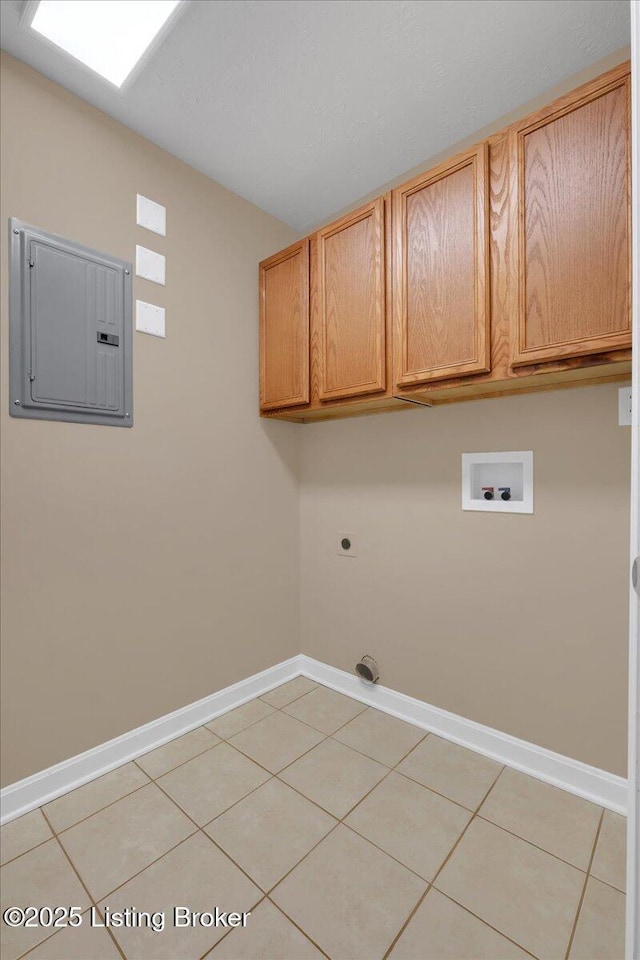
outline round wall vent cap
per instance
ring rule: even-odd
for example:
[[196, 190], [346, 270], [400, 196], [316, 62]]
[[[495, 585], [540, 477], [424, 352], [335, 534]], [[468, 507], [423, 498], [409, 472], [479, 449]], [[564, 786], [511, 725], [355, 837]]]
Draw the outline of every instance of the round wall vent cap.
[[368, 655], [364, 655], [356, 665], [355, 670], [358, 676], [369, 683], [377, 683], [380, 675], [378, 665], [374, 658]]

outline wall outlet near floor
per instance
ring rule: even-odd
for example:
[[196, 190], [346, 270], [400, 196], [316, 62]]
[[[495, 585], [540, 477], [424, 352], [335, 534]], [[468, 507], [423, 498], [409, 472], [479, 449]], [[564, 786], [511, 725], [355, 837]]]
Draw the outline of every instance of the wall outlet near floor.
[[357, 543], [355, 533], [351, 532], [339, 532], [337, 536], [337, 552], [339, 556], [350, 557], [357, 557]]
[[631, 386], [625, 386], [618, 389], [618, 425], [632, 425], [632, 390]]

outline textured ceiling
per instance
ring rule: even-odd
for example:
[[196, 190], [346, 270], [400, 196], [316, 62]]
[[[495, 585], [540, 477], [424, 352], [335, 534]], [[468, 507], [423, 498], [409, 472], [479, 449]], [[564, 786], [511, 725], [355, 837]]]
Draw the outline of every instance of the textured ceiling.
[[230, 189], [302, 231], [607, 54], [629, 43], [629, 0], [263, 0], [191, 0], [168, 36], [123, 95], [88, 73], [20, 24], [21, 0], [3, 0], [2, 7], [2, 47], [9, 52]]

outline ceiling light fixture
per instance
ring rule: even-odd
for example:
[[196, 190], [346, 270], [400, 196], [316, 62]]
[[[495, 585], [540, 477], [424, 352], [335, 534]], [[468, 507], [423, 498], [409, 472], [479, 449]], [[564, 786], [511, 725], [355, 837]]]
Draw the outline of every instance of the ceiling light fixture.
[[48, 40], [119, 88], [165, 32], [181, 4], [181, 0], [39, 0], [29, 26]]

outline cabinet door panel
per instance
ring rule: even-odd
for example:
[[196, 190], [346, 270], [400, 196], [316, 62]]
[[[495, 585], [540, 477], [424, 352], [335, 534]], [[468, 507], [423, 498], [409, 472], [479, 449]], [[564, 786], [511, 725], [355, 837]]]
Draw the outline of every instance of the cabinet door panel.
[[513, 310], [516, 319], [513, 362], [518, 365], [617, 349], [630, 344], [629, 211], [629, 110], [628, 77], [623, 76], [612, 83], [595, 83], [587, 95], [514, 128], [511, 137], [512, 161], [515, 167], [518, 227], [518, 301]]
[[393, 192], [395, 254], [394, 259], [395, 347], [395, 371], [397, 385], [409, 385], [489, 370], [489, 267], [487, 233], [487, 145], [482, 144]]
[[274, 409], [309, 403], [309, 253], [308, 240], [304, 239], [260, 264], [260, 403], [262, 409]]
[[385, 389], [385, 310], [384, 199], [380, 198], [317, 233], [317, 291], [320, 368], [319, 398], [323, 400], [367, 394]]

